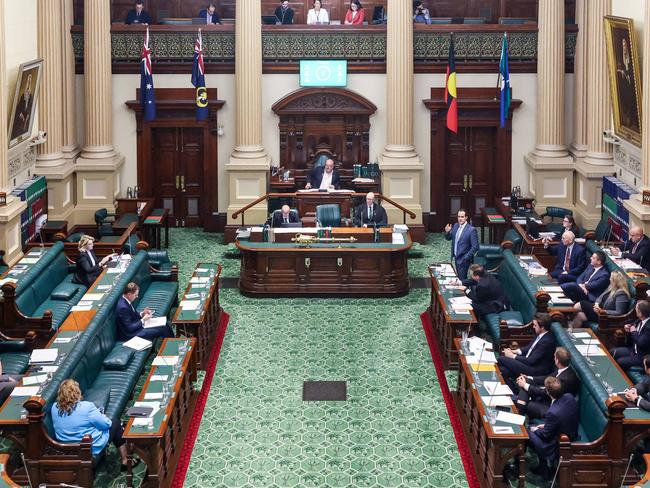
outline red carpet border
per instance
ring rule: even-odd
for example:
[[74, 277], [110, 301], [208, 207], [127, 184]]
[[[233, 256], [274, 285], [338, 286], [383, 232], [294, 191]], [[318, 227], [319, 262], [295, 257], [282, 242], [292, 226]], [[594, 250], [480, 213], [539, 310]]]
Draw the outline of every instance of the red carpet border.
[[174, 488], [182, 488], [187, 472], [198, 433], [201, 421], [210, 390], [223, 341], [230, 316], [223, 310], [218, 329], [214, 347], [207, 364], [205, 376], [201, 390], [199, 394], [192, 418], [179, 459], [171, 487]]
[[432, 332], [433, 332], [428, 313], [424, 312], [420, 316], [422, 324], [427, 340], [441, 390], [455, 437], [468, 482], [468, 488], [480, 488], [473, 460], [469, 450], [468, 444], [447, 382], [441, 357], [436, 342], [433, 337]]

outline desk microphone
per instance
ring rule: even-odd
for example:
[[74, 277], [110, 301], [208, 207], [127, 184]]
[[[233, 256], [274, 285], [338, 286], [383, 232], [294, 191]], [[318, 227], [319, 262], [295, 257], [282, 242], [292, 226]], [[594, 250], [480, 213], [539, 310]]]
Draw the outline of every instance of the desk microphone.
[[593, 337], [591, 337], [588, 346], [587, 350], [584, 356], [585, 356], [585, 359], [588, 364], [593, 367], [596, 365], [590, 357], [589, 354], [592, 344], [591, 339], [593, 339]]
[[[563, 458], [564, 457], [560, 456], [558, 463], [550, 488], [554, 488], [555, 484]], [[544, 460], [540, 460], [540, 462], [546, 462], [545, 458]]]
[[20, 453], [25, 468], [25, 472], [28, 480], [29, 488], [33, 488], [34, 485], [33, 484], [31, 480], [27, 463], [25, 457], [24, 453]]

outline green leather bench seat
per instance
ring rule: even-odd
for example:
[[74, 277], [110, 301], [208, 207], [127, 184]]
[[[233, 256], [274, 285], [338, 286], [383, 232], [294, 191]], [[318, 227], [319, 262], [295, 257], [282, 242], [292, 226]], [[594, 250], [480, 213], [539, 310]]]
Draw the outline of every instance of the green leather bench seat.
[[500, 338], [500, 320], [506, 320], [513, 327], [529, 323], [533, 318], [537, 309], [535, 295], [538, 291], [528, 277], [527, 273], [522, 269], [511, 250], [507, 249], [503, 251], [503, 258], [499, 267], [498, 276], [511, 306], [512, 310], [502, 312], [498, 314], [487, 314], [485, 320], [489, 333], [493, 340], [494, 344], [499, 344]]
[[[626, 273], [613, 261], [607, 255], [605, 265], [609, 272], [618, 271], [622, 272], [627, 277], [628, 289], [630, 292], [631, 299], [630, 304], [630, 311], [636, 305], [636, 289], [634, 285], [634, 281], [626, 275]], [[588, 241], [584, 244], [589, 254], [602, 249], [592, 240], [588, 240]], [[599, 329], [598, 322], [588, 321], [587, 320], [586, 325], [591, 328], [594, 332], [598, 333]]]
[[637, 384], [646, 379], [647, 379], [647, 376], [641, 367], [631, 367], [627, 372], [627, 374], [631, 381], [635, 384]]
[[[57, 242], [47, 254], [26, 273], [24, 278], [18, 282], [16, 290], [16, 305], [22, 314], [28, 317], [42, 317], [46, 310], [52, 310], [53, 316], [52, 328], [56, 330], [64, 321], [72, 307], [81, 300], [87, 289], [84, 285], [72, 283], [74, 267], [69, 265], [64, 253], [64, 246], [62, 242]], [[55, 290], [59, 296], [63, 292], [69, 296], [67, 300], [53, 299], [52, 295]]]
[[158, 274], [163, 273], [167, 276], [171, 277], [171, 273], [173, 268], [177, 263], [170, 261], [167, 250], [148, 250], [148, 259], [149, 263], [152, 267], [156, 269]]
[[147, 306], [154, 311], [154, 316], [158, 317], [165, 316], [169, 313], [173, 304], [177, 301], [178, 286], [178, 282], [164, 282], [154, 281], [149, 286], [145, 292], [140, 296], [135, 307], [138, 312], [142, 312]]
[[4, 352], [0, 354], [0, 361], [2, 365], [2, 370], [3, 374], [7, 374], [22, 375], [27, 371], [31, 354], [27, 352]]
[[607, 424], [607, 409], [605, 403], [609, 396], [599, 379], [595, 376], [586, 360], [576, 349], [566, 330], [557, 322], [552, 322], [551, 329], [558, 345], [566, 348], [571, 354], [571, 364], [579, 377], [581, 382], [578, 398], [580, 413], [580, 423], [579, 428], [580, 442], [590, 442], [595, 440], [603, 434]]

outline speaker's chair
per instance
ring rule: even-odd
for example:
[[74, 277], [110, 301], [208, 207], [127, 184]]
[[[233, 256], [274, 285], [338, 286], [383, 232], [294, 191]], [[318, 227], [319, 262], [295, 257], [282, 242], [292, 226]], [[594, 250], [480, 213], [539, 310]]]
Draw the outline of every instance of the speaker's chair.
[[320, 224], [321, 226], [330, 227], [340, 227], [341, 215], [340, 206], [337, 204], [324, 204], [316, 206], [316, 219]]

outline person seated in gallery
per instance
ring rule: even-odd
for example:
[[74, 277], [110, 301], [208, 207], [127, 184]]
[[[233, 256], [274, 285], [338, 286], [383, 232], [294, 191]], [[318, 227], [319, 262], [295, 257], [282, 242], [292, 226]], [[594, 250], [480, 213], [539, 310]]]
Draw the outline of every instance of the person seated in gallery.
[[[609, 286], [610, 278], [610, 271], [605, 267], [606, 256], [603, 251], [598, 250], [593, 253], [590, 258], [590, 263], [581, 274], [577, 277], [575, 281], [566, 281], [560, 284], [565, 296], [570, 299], [575, 303], [582, 301], [586, 301], [594, 303]], [[584, 308], [589, 308], [586, 304]]]
[[577, 277], [583, 272], [587, 264], [585, 248], [575, 242], [575, 235], [572, 231], [567, 231], [562, 234], [561, 242], [556, 246], [549, 246], [548, 242], [544, 242], [544, 247], [552, 255], [557, 256], [555, 267], [549, 274], [554, 278], [560, 283], [576, 281]]
[[635, 309], [637, 320], [632, 323], [624, 325], [625, 338], [626, 344], [623, 346], [613, 348], [610, 352], [612, 356], [624, 371], [634, 366], [643, 366], [643, 358], [650, 353], [650, 325], [648, 322], [650, 318], [650, 303], [644, 299], [637, 302]]
[[363, 227], [383, 226], [387, 225], [387, 214], [384, 208], [375, 203], [375, 196], [373, 192], [368, 192], [364, 203], [358, 206], [355, 210], [355, 217], [354, 222], [356, 226]]
[[344, 25], [363, 25], [365, 18], [365, 13], [359, 0], [351, 0], [344, 21]]
[[285, 204], [281, 208], [280, 212], [274, 211], [271, 220], [271, 227], [282, 227], [282, 224], [287, 223], [296, 223], [300, 221], [296, 212], [292, 212], [290, 206]]
[[144, 2], [140, 0], [135, 1], [135, 8], [131, 10], [127, 13], [127, 17], [124, 24], [136, 24], [149, 25], [153, 23], [151, 17], [148, 12], [144, 11]]
[[133, 303], [138, 297], [140, 288], [136, 283], [131, 282], [126, 285], [122, 296], [118, 301], [115, 310], [118, 341], [127, 341], [136, 336], [152, 341], [158, 338], [165, 338], [174, 336], [172, 328], [168, 325], [153, 327], [145, 327], [146, 321], [152, 318], [154, 311], [147, 307], [140, 314], [135, 310]]
[[276, 8], [274, 13], [276, 20], [276, 24], [293, 24], [294, 14], [294, 10], [289, 7], [289, 0], [281, 0], [280, 5]]
[[480, 319], [491, 313], [498, 313], [504, 310], [507, 299], [501, 283], [497, 277], [487, 272], [484, 266], [479, 264], [472, 264], [469, 268], [470, 278], [462, 281], [467, 296], [472, 300], [472, 306], [478, 318]]
[[612, 247], [611, 249], [613, 256], [630, 259], [642, 267], [650, 267], [650, 239], [644, 235], [643, 230], [640, 226], [635, 226], [630, 227], [629, 235], [629, 239], [619, 247]]
[[93, 251], [94, 247], [95, 238], [88, 235], [83, 235], [79, 241], [78, 248], [79, 253], [76, 259], [75, 271], [72, 282], [78, 284], [82, 284], [88, 288], [92, 285], [112, 258], [116, 256], [115, 252], [99, 260]]
[[624, 395], [627, 400], [633, 403], [638, 407], [646, 411], [650, 411], [650, 354], [643, 357], [643, 366], [646, 377], [639, 383], [638, 383], [632, 388], [625, 390]]
[[533, 329], [535, 333], [535, 339], [528, 345], [522, 348], [514, 350], [510, 348], [503, 349], [502, 354], [498, 359], [497, 363], [502, 375], [509, 384], [513, 384], [514, 380], [521, 375], [532, 376], [547, 375], [553, 368], [556, 343], [554, 336], [549, 330], [551, 323], [551, 315], [544, 313], [537, 313], [533, 321]]
[[542, 420], [542, 424], [528, 427], [529, 445], [539, 458], [539, 464], [537, 468], [533, 468], [532, 472], [547, 480], [551, 478], [552, 472], [547, 462], [553, 463], [558, 459], [559, 451], [559, 439], [562, 434], [567, 435], [572, 442], [579, 439], [578, 429], [580, 413], [579, 406], [572, 393], [564, 393], [561, 381], [555, 377], [549, 377], [545, 379], [544, 385], [551, 404]]
[[[545, 416], [551, 404], [551, 400], [547, 394], [544, 384], [546, 377], [545, 375], [535, 376], [528, 376], [521, 374], [516, 381], [519, 391], [516, 402], [517, 409], [521, 415], [527, 415], [529, 419], [540, 419]], [[560, 380], [562, 387], [562, 393], [570, 393], [574, 396], [577, 396], [580, 386], [580, 379], [570, 364], [571, 359], [571, 355], [569, 351], [563, 347], [558, 347], [555, 351], [554, 360], [555, 368], [548, 376], [554, 377]]]
[[309, 176], [309, 180], [304, 188], [309, 189], [314, 188], [323, 190], [336, 189], [340, 188], [340, 173], [334, 169], [334, 161], [331, 159], [327, 159], [324, 166], [320, 166], [314, 167]]
[[593, 303], [587, 299], [580, 301], [573, 306], [577, 313], [573, 320], [572, 326], [577, 328], [582, 327], [585, 322], [598, 322], [598, 318], [599, 314], [614, 315], [622, 315], [627, 314], [630, 309], [631, 298], [626, 276], [620, 271], [613, 271], [610, 276], [608, 288]]
[[[72, 379], [66, 379], [60, 385], [57, 394], [56, 401], [51, 408], [51, 417], [56, 439], [63, 443], [79, 443], [85, 435], [92, 436], [92, 446], [91, 451], [93, 456], [98, 456], [109, 442], [113, 442], [118, 451], [121, 461], [121, 471], [125, 472], [127, 468], [127, 455], [126, 442], [123, 438], [123, 429], [120, 422], [114, 422], [103, 413], [96, 405], [89, 401], [84, 401], [78, 382]], [[141, 461], [138, 459], [133, 462], [132, 466], [138, 465]]]
[[413, 3], [413, 23], [431, 24], [431, 20], [429, 11], [423, 4], [422, 0], [415, 0]]
[[216, 10], [216, 7], [214, 3], [210, 3], [206, 9], [203, 9], [199, 12], [198, 17], [199, 18], [205, 19], [207, 25], [214, 24], [222, 24], [221, 19], [219, 15]]
[[307, 25], [329, 24], [329, 17], [328, 13], [326, 9], [322, 8], [322, 4], [320, 0], [314, 0], [312, 9], [309, 9], [307, 17]]

